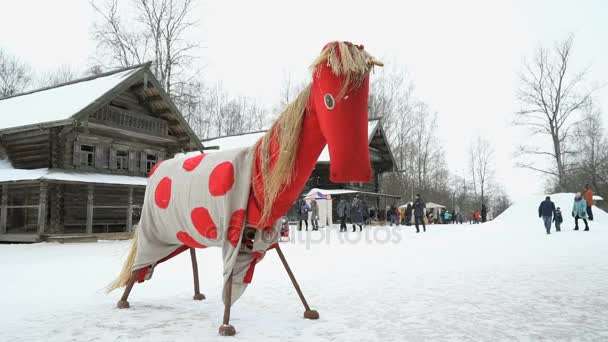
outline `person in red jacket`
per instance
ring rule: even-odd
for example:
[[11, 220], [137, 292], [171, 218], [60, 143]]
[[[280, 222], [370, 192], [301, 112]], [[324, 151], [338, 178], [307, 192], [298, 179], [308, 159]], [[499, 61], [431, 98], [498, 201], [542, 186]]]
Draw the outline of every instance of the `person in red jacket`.
[[585, 185], [584, 194], [584, 198], [586, 202], [586, 210], [588, 218], [591, 222], [593, 219], [592, 206], [594, 205], [593, 194], [593, 192], [588, 184]]
[[477, 224], [479, 223], [480, 217], [480, 212], [478, 211], [477, 210], [474, 214], [474, 223]]

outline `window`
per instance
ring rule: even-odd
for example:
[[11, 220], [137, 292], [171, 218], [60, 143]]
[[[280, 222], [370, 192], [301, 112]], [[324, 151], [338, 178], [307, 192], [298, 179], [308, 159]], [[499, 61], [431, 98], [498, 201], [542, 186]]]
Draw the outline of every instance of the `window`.
[[147, 154], [146, 163], [146, 171], [149, 173], [154, 166], [157, 162], [157, 158], [155, 155]]
[[116, 168], [119, 170], [127, 170], [128, 168], [128, 152], [126, 151], [116, 151]]
[[94, 166], [94, 164], [95, 146], [82, 144], [80, 147], [80, 165], [90, 166]]

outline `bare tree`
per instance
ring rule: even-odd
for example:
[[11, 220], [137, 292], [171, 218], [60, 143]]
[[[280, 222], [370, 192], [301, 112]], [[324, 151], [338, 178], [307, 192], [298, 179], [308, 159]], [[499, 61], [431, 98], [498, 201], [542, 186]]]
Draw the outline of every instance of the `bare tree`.
[[554, 165], [550, 167], [537, 166], [535, 162], [520, 161], [518, 165], [556, 177], [560, 188], [563, 189], [568, 167], [566, 162], [567, 156], [574, 152], [566, 147], [578, 112], [590, 103], [594, 89], [588, 90], [582, 86], [589, 69], [576, 72], [571, 72], [570, 65], [572, 52], [573, 36], [559, 43], [551, 50], [540, 47], [532, 61], [525, 62], [523, 70], [520, 76], [521, 86], [518, 93], [518, 97], [521, 104], [521, 110], [516, 113], [515, 124], [528, 127], [533, 135], [551, 138], [551, 148], [542, 148], [530, 146], [521, 146], [519, 150], [521, 156], [544, 157], [550, 159]]
[[[489, 141], [478, 135], [474, 142], [470, 145], [469, 150], [470, 169], [475, 193], [476, 197], [479, 194], [479, 198], [482, 205], [486, 203], [487, 191], [489, 187], [489, 184], [493, 177], [494, 172], [493, 165], [493, 149]], [[479, 193], [476, 190], [479, 189]]]
[[0, 48], [0, 98], [11, 96], [24, 91], [30, 85], [32, 78], [32, 73], [30, 67], [19, 59]]
[[45, 87], [54, 86], [68, 82], [78, 78], [78, 73], [72, 68], [68, 65], [63, 65], [58, 68], [52, 71], [47, 72], [42, 74], [41, 76], [37, 77], [37, 83], [39, 88]]
[[98, 44], [99, 50], [109, 52], [107, 58], [111, 66], [127, 66], [153, 60], [152, 70], [169, 95], [173, 95], [173, 85], [176, 79], [193, 60], [192, 50], [198, 47], [195, 43], [189, 41], [185, 38], [187, 31], [197, 23], [188, 16], [195, 6], [195, 0], [132, 0], [134, 15], [131, 20], [125, 21], [119, 12], [118, 0], [106, 0], [103, 6], [99, 6], [92, 0], [91, 5], [102, 18], [100, 22], [94, 25], [94, 36]]
[[[590, 183], [596, 191], [605, 187], [608, 183], [608, 140], [606, 136], [601, 117], [601, 112], [595, 107], [590, 105], [584, 115], [584, 119], [576, 128], [577, 145], [578, 149], [575, 160], [575, 165], [574, 169], [575, 173], [572, 178], [577, 178], [576, 173], [580, 174], [582, 183]], [[572, 186], [568, 187], [574, 190]]]

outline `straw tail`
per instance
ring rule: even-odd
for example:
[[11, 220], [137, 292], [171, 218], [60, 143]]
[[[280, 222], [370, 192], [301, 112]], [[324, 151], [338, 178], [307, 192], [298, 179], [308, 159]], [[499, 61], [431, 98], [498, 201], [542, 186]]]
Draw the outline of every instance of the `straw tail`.
[[106, 293], [109, 293], [114, 290], [126, 286], [132, 275], [132, 268], [134, 264], [137, 251], [137, 244], [138, 238], [137, 230], [135, 230], [133, 239], [130, 251], [128, 256], [124, 263], [123, 267], [119, 276], [110, 284], [106, 288]]

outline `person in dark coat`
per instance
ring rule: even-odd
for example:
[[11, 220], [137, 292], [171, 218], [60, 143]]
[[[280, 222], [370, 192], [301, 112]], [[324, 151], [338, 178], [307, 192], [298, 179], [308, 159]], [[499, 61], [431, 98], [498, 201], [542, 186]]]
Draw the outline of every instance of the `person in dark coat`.
[[410, 226], [411, 225], [412, 215], [412, 207], [411, 203], [408, 203], [405, 210], [405, 224], [406, 226]]
[[393, 205], [391, 205], [389, 211], [390, 222], [390, 226], [394, 225], [392, 224], [398, 225], [397, 218], [397, 210], [395, 206]]
[[559, 207], [558, 206], [553, 216], [553, 222], [555, 223], [556, 231], [559, 232], [561, 231], [560, 227], [562, 222], [563, 222], [563, 219], [561, 211]]
[[309, 205], [307, 204], [305, 200], [301, 199], [299, 199], [298, 206], [297, 205], [298, 225], [298, 230], [302, 230], [302, 221], [305, 223], [306, 227], [306, 231], [308, 231], [308, 213], [310, 209]]
[[416, 232], [418, 233], [420, 232], [419, 227], [419, 223], [422, 223], [424, 233], [426, 230], [424, 218], [426, 206], [424, 202], [421, 198], [419, 194], [418, 195], [417, 193], [415, 202], [413, 204], [413, 209], [415, 220]]
[[361, 211], [362, 209], [363, 219], [364, 225], [369, 224], [370, 213], [367, 201], [364, 199], [362, 200], [361, 201]]
[[363, 218], [363, 214], [361, 209], [361, 205], [359, 200], [356, 196], [352, 203], [350, 215], [352, 224], [353, 224], [353, 232], [356, 231], [356, 226], [357, 224], [362, 232]]
[[482, 204], [481, 211], [481, 222], [484, 223], [487, 221], [487, 209], [485, 205], [486, 204]]
[[337, 213], [340, 220], [340, 232], [346, 231], [347, 229], [346, 223], [346, 219], [350, 212], [350, 206], [348, 202], [343, 198], [341, 198], [337, 208]]
[[541, 203], [538, 210], [539, 212], [539, 218], [542, 217], [546, 231], [547, 234], [550, 234], [553, 213], [555, 212], [556, 208], [553, 202], [551, 201], [549, 196], [547, 196], [545, 200], [546, 201], [541, 202]]
[[311, 219], [312, 229], [313, 231], [317, 231], [319, 227], [318, 221], [319, 219], [319, 208], [317, 202], [313, 199], [310, 206], [311, 208]]

